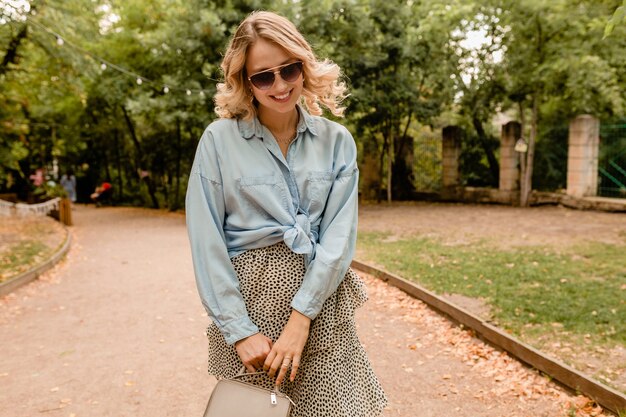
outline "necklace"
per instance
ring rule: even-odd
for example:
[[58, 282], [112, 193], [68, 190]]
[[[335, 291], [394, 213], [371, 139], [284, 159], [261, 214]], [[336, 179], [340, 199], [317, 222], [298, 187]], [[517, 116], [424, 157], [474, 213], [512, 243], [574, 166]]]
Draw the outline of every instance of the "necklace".
[[[272, 129], [269, 129], [274, 137], [277, 143], [283, 146], [288, 145], [295, 139], [297, 135], [297, 131], [298, 123], [300, 116], [298, 112], [295, 120], [295, 124], [287, 130], [287, 134], [278, 134], [278, 132], [275, 133]], [[289, 124], [294, 120], [292, 119]]]
[[289, 135], [280, 135], [282, 136], [274, 135], [274, 136], [276, 140], [279, 144], [288, 144], [292, 142], [295, 138], [296, 134], [296, 130], [295, 128], [291, 131], [290, 131]]

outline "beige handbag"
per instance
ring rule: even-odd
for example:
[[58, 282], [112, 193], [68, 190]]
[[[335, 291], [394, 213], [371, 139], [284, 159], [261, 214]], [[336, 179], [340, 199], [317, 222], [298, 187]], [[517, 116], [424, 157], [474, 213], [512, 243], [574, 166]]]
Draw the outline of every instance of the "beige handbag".
[[244, 373], [245, 367], [242, 372], [231, 379], [220, 379], [213, 390], [209, 399], [204, 415], [204, 417], [289, 417], [293, 402], [289, 397], [279, 391], [278, 385], [274, 390], [270, 390], [251, 384], [236, 379], [245, 376], [260, 374], [265, 372], [249, 373]]

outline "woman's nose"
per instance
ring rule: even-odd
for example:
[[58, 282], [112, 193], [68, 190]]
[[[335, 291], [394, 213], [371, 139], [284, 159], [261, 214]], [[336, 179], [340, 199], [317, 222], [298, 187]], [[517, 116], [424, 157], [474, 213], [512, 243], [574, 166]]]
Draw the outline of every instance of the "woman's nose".
[[274, 88], [280, 91], [283, 91], [288, 85], [288, 83], [284, 81], [280, 75], [278, 74], [277, 73], [275, 81]]

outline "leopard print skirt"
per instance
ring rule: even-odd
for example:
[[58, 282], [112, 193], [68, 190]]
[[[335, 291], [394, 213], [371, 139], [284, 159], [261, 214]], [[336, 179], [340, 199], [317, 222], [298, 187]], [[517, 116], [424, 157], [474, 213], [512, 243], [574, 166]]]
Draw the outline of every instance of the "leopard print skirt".
[[[290, 417], [375, 417], [380, 415], [387, 402], [385, 395], [372, 369], [366, 354], [357, 336], [354, 316], [355, 310], [367, 300], [364, 284], [350, 268], [336, 292], [327, 299], [319, 315], [312, 321], [308, 340], [305, 346], [297, 376], [293, 382], [286, 380], [281, 387], [281, 391], [290, 397], [295, 404]], [[291, 301], [301, 285], [306, 270], [303, 256], [293, 253], [283, 242], [267, 247], [248, 251], [231, 259], [238, 277], [241, 291], [250, 317], [264, 335], [276, 342], [291, 313]], [[242, 364], [233, 346], [228, 345], [216, 325], [211, 323], [206, 331], [209, 342], [208, 367], [209, 373], [218, 377], [232, 378], [241, 370]], [[248, 382], [273, 389], [274, 381], [264, 375], [247, 377]]]

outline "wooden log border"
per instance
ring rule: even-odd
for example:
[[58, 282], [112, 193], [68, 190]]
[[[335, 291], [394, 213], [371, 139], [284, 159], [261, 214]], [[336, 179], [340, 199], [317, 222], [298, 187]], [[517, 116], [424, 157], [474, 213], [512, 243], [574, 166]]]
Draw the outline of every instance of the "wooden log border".
[[21, 286], [26, 284], [38, 278], [42, 274], [53, 267], [55, 265], [66, 255], [71, 245], [71, 235], [70, 231], [66, 229], [66, 238], [60, 249], [47, 260], [44, 263], [34, 267], [29, 270], [2, 283], [0, 283], [0, 297], [5, 296]]
[[433, 308], [449, 317], [454, 321], [473, 330], [483, 339], [494, 346], [507, 352], [519, 360], [535, 368], [576, 392], [581, 392], [592, 399], [605, 408], [617, 414], [626, 412], [626, 395], [601, 383], [563, 363], [520, 341], [498, 328], [415, 283], [360, 261], [355, 260], [351, 262], [353, 268], [372, 275], [400, 289], [409, 295], [422, 301]]

